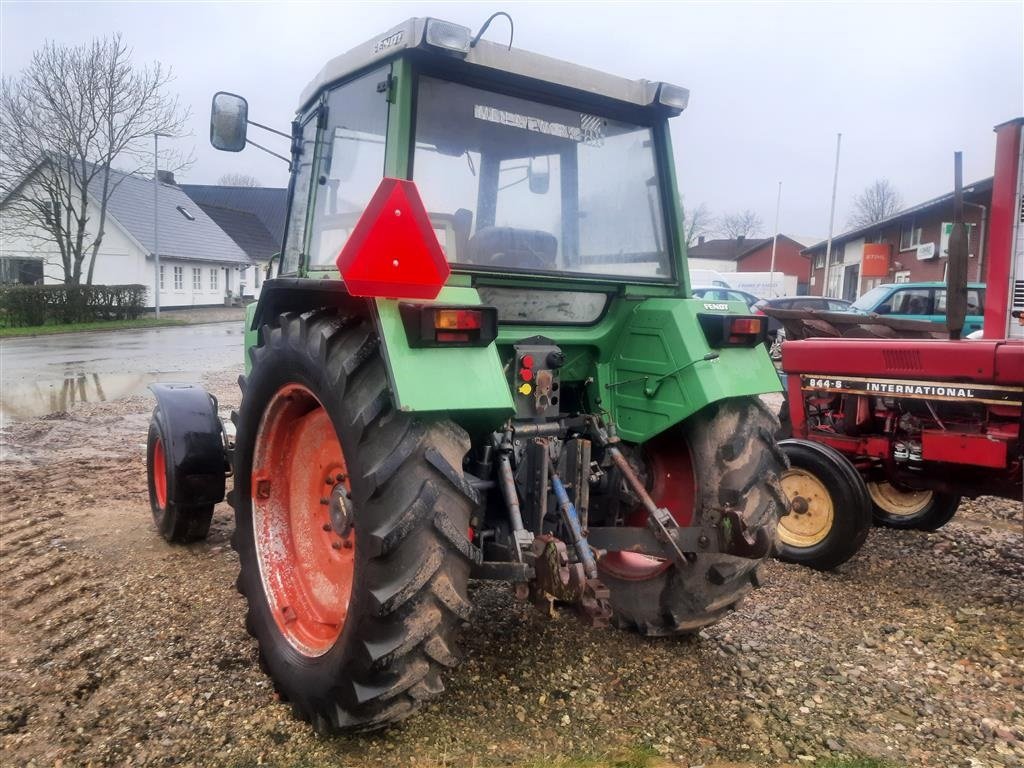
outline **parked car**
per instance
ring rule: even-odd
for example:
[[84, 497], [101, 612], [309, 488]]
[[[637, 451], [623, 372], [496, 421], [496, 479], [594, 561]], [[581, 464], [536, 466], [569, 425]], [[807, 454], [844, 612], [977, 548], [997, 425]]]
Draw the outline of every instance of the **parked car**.
[[[761, 300], [754, 305], [753, 310], [761, 314], [760, 310], [768, 306], [776, 309], [829, 311], [838, 312], [850, 311], [851, 302], [839, 298], [815, 296], [788, 296]], [[781, 327], [781, 323], [773, 318], [769, 318], [768, 327], [769, 343], [773, 341]]]
[[[867, 292], [852, 304], [853, 309], [862, 312], [916, 320], [922, 320], [942, 324], [946, 323], [946, 285], [942, 282], [917, 282], [917, 283], [883, 284]], [[981, 283], [969, 283], [967, 301], [968, 305], [963, 332], [966, 335], [981, 328], [983, 323], [985, 285]]]
[[691, 292], [694, 297], [701, 298], [710, 301], [743, 301], [753, 311], [754, 305], [762, 300], [758, 297], [745, 291], [717, 286], [696, 286], [691, 288]]

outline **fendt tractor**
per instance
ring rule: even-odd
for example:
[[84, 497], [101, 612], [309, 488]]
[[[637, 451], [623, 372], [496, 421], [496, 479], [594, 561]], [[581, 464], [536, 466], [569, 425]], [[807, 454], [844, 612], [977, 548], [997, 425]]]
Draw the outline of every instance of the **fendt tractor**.
[[780, 555], [786, 559], [822, 569], [832, 568], [855, 555], [873, 522], [894, 528], [936, 530], [952, 519], [962, 498], [989, 495], [1021, 500], [1024, 475], [1024, 167], [1023, 117], [996, 127], [996, 154], [987, 242], [983, 246], [986, 292], [981, 338], [961, 338], [967, 306], [967, 233], [963, 220], [960, 157], [956, 154], [954, 196], [947, 273], [947, 338], [933, 338], [934, 324], [874, 316], [772, 311], [787, 327], [782, 357], [788, 396], [781, 415], [784, 429], [795, 439], [780, 442], [792, 465], [782, 480], [792, 507], [780, 526]]
[[[158, 384], [148, 444], [151, 507], [160, 533], [172, 543], [204, 538], [231, 476], [240, 590], [248, 602], [247, 626], [281, 697], [320, 731], [375, 729], [403, 717], [443, 690], [442, 673], [459, 659], [455, 628], [472, 615], [466, 587], [470, 578], [510, 581], [517, 596], [550, 611], [569, 605], [593, 626], [612, 624], [651, 636], [693, 633], [726, 615], [758, 581], [758, 564], [774, 550], [777, 521], [787, 508], [779, 480], [786, 461], [772, 439], [778, 422], [758, 397], [781, 387], [764, 347], [765, 318], [752, 316], [741, 302], [708, 302], [690, 297], [668, 121], [687, 107], [688, 91], [668, 83], [625, 79], [484, 40], [461, 25], [414, 18], [330, 61], [302, 94], [291, 131], [288, 227], [275, 273], [246, 315], [246, 364], [240, 408], [222, 423], [216, 400], [197, 385]], [[237, 152], [247, 144], [248, 102], [221, 92], [213, 97], [210, 138], [216, 148]]]

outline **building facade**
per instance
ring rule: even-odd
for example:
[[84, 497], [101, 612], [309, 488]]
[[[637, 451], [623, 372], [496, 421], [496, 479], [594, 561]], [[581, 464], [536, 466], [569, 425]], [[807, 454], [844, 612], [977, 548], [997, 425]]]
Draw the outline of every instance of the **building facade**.
[[[807, 293], [810, 271], [810, 258], [802, 253], [807, 244], [799, 241], [790, 236], [779, 234], [775, 239], [774, 271], [797, 277], [797, 294], [802, 295]], [[738, 272], [767, 272], [772, 271], [773, 260], [772, 256], [773, 238], [768, 239], [755, 243], [745, 251], [741, 252], [736, 260]]]
[[[953, 217], [953, 194], [949, 193], [900, 212], [880, 222], [843, 233], [833, 238], [831, 253], [826, 260], [827, 241], [819, 242], [802, 251], [811, 261], [809, 293], [853, 300], [878, 285], [890, 283], [941, 281], [945, 279], [949, 233]], [[964, 219], [969, 231], [969, 257], [968, 280], [982, 280], [985, 251], [986, 230], [991, 200], [992, 178], [964, 187]]]
[[[161, 308], [221, 306], [257, 296], [262, 279], [257, 264], [208, 214], [176, 185], [172, 175], [163, 173], [155, 203], [153, 179], [111, 170], [112, 193], [108, 201], [103, 237], [94, 265], [93, 285], [138, 284], [147, 286], [147, 307], [154, 307], [158, 289]], [[38, 226], [6, 217], [0, 242], [0, 281], [27, 284], [58, 284], [65, 281], [58, 246]], [[101, 212], [97, 200], [89, 199], [86, 243], [92, 241]], [[158, 220], [160, 267], [157, 271], [154, 256], [156, 245], [154, 227]], [[33, 184], [31, 176], [24, 184]], [[83, 276], [89, 266], [83, 264]], [[41, 167], [38, 173], [50, 172]]]

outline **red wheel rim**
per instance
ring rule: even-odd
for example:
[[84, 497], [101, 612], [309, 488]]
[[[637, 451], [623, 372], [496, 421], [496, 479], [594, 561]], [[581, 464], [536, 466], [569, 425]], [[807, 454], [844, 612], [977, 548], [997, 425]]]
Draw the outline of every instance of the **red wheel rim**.
[[343, 630], [351, 596], [355, 566], [355, 534], [351, 530], [344, 539], [333, 530], [327, 501], [337, 483], [349, 489], [348, 472], [342, 448], [328, 413], [312, 392], [300, 384], [287, 384], [276, 392], [262, 417], [256, 439], [251, 482], [254, 538], [261, 579], [268, 605], [280, 632], [297, 652], [309, 657], [321, 656], [335, 644]]
[[[689, 450], [682, 436], [677, 433], [664, 433], [644, 445], [644, 456], [649, 484], [648, 490], [656, 505], [667, 508], [680, 526], [692, 525], [696, 498], [696, 482]], [[616, 551], [607, 553], [599, 562], [601, 569], [616, 577], [632, 580], [644, 580], [656, 577], [671, 567], [672, 561], [633, 552]], [[625, 519], [628, 526], [646, 527], [647, 512], [639, 506]]]
[[164, 448], [161, 438], [157, 437], [154, 444], [152, 461], [153, 465], [153, 476], [154, 490], [157, 506], [161, 509], [165, 509], [167, 502], [167, 483], [166, 460]]

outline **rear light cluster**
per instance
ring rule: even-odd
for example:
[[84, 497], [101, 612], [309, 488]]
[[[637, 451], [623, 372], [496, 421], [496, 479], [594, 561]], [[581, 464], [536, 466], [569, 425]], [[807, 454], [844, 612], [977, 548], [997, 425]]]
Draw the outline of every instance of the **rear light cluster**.
[[718, 314], [706, 314], [698, 313], [698, 320], [710, 347], [714, 348], [731, 347], [754, 347], [764, 342], [767, 334], [767, 325], [765, 316]]
[[410, 347], [416, 348], [429, 347], [485, 347], [495, 339], [497, 332], [497, 311], [494, 307], [476, 306], [425, 305], [408, 303], [400, 303], [399, 309]]

